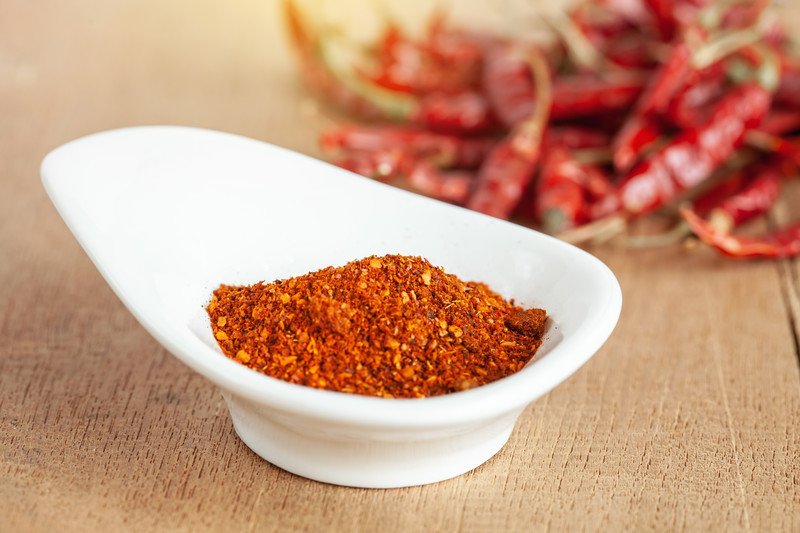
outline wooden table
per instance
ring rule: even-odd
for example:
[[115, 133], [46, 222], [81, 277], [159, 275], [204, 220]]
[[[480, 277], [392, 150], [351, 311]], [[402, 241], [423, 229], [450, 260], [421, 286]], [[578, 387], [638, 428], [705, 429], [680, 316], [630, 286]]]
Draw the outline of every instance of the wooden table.
[[[315, 136], [323, 122], [303, 112], [306, 95], [297, 83], [272, 0], [205, 1], [177, 0], [86, 0], [82, 2], [0, 0], [0, 417], [0, 531], [149, 529], [278, 530], [435, 530], [620, 529], [800, 529], [800, 381], [798, 343], [800, 320], [800, 273], [797, 262], [729, 263], [707, 252], [675, 249], [636, 253], [607, 249], [594, 250], [617, 273], [624, 291], [623, 319], [611, 340], [585, 368], [525, 412], [507, 446], [493, 459], [466, 475], [434, 485], [396, 490], [363, 490], [330, 486], [299, 478], [262, 461], [236, 438], [219, 392], [161, 348], [120, 304], [67, 230], [46, 197], [38, 178], [38, 165], [45, 153], [63, 142], [94, 131], [135, 124], [178, 123], [232, 131], [315, 154]], [[776, 218], [800, 215], [786, 203]]]

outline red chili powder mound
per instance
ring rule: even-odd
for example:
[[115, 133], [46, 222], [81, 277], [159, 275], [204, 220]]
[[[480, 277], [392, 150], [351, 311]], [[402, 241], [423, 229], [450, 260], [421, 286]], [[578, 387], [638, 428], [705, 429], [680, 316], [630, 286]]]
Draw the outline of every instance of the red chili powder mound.
[[525, 310], [502, 298], [482, 283], [465, 282], [418, 257], [389, 255], [353, 261], [341, 267], [330, 267], [295, 278], [245, 286], [221, 285], [215, 292], [207, 308], [215, 338], [225, 355], [259, 372], [288, 382], [324, 389], [389, 398], [416, 398], [446, 394], [486, 384], [519, 371], [532, 357], [541, 344], [547, 315], [543, 309]]

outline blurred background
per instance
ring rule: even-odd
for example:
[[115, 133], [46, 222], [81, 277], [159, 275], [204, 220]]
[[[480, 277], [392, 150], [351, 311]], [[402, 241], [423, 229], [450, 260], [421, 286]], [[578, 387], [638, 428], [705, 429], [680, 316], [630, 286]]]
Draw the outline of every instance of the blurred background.
[[[7, 122], [2, 134], [17, 136], [33, 135], [43, 147], [51, 148], [71, 138], [99, 130], [134, 124], [184, 124], [231, 131], [315, 154], [317, 133], [324, 124], [308, 115], [307, 98], [285, 33], [280, 0], [238, 0], [231, 2], [171, 0], [167, 2], [132, 0], [68, 3], [51, 0], [28, 2], [8, 0], [0, 3], [0, 112]], [[400, 1], [356, 0], [306, 0], [299, 3], [317, 19], [345, 29], [354, 37], [368, 40], [376, 35], [389, 13], [411, 31], [421, 31], [435, 4], [421, 0]], [[509, 11], [516, 2], [503, 0], [486, 9], [480, 1], [445, 2], [454, 20], [511, 30], [522, 21]], [[1, 143], [0, 155], [9, 160], [10, 143]], [[49, 120], [57, 112], [63, 119]], [[29, 120], [35, 114], [43, 120]]]

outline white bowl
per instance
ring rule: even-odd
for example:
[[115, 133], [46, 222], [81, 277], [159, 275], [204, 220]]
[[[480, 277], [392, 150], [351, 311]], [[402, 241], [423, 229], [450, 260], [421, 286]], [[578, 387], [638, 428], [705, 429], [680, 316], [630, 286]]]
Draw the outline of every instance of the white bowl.
[[[363, 487], [396, 487], [430, 483], [459, 475], [485, 462], [504, 446], [522, 409], [578, 370], [607, 340], [619, 317], [622, 293], [610, 269], [587, 253], [538, 232], [382, 185], [297, 153], [235, 135], [181, 127], [139, 127], [99, 133], [69, 143], [48, 154], [42, 165], [42, 179], [54, 205], [105, 279], [138, 321], [170, 352], [221, 388], [238, 435], [252, 450], [275, 465], [305, 477], [336, 484]], [[269, 378], [223, 356], [215, 343], [203, 308], [219, 283], [250, 283], [287, 277], [371, 255], [391, 253], [419, 255], [463, 278], [487, 282], [493, 289], [525, 306], [546, 308], [553, 322], [536, 357], [522, 371], [493, 383], [464, 392], [424, 399], [383, 399], [313, 389]]]

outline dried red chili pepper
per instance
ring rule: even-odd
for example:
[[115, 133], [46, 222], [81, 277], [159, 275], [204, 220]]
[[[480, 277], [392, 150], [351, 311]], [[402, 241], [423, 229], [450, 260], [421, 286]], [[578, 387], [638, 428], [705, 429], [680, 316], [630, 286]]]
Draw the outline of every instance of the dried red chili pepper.
[[635, 162], [642, 157], [642, 153], [662, 136], [662, 128], [657, 120], [666, 114], [675, 95], [685, 83], [692, 70], [690, 63], [691, 51], [687, 43], [679, 42], [672, 46], [668, 58], [654, 74], [637, 101], [634, 109], [617, 133], [612, 144], [614, 167], [619, 172], [627, 172]]
[[794, 138], [780, 138], [780, 145], [778, 148], [777, 153], [785, 158], [786, 167], [796, 171], [798, 166], [800, 166], [800, 137], [796, 137]]
[[[561, 76], [553, 80], [553, 93], [559, 96], [553, 100], [550, 114], [551, 120], [564, 120], [588, 117], [594, 117], [616, 112], [630, 107], [640, 94], [644, 85], [644, 78], [634, 74], [618, 76], [614, 79], [602, 79], [593, 74], [578, 74], [567, 76]], [[520, 72], [520, 62], [504, 62], [496, 60], [487, 62], [487, 72], [484, 77], [491, 79], [485, 83], [487, 94], [491, 95], [494, 108], [505, 124], [510, 125], [517, 124], [531, 113], [535, 105], [535, 95], [528, 80]]]
[[589, 2], [577, 3], [568, 15], [572, 21], [595, 47], [602, 49], [608, 41], [625, 33], [639, 28], [648, 19], [649, 15], [643, 3], [639, 0], [608, 0], [602, 5], [597, 2]]
[[429, 161], [408, 154], [401, 148], [388, 148], [369, 152], [350, 152], [334, 162], [337, 166], [366, 177], [385, 182], [402, 180], [418, 192], [436, 199], [460, 205], [466, 203], [476, 178], [472, 172], [462, 170], [450, 171], [443, 171]]
[[495, 35], [452, 25], [449, 14], [444, 9], [436, 9], [432, 14], [427, 22], [426, 35], [427, 41], [436, 54], [451, 61], [456, 61], [476, 59], [481, 60], [483, 49], [487, 42], [500, 39]]
[[459, 205], [463, 205], [468, 199], [476, 177], [472, 172], [464, 171], [455, 171], [443, 172], [426, 161], [418, 161], [410, 170], [406, 178], [409, 185], [422, 194], [444, 201]]
[[[719, 183], [693, 200], [691, 208], [702, 216], [707, 216], [710, 211], [719, 206], [721, 202], [727, 199], [741, 190], [746, 182], [747, 175], [743, 171], [738, 170], [723, 177]], [[655, 234], [638, 235], [625, 237], [621, 242], [628, 248], [655, 248], [673, 245], [685, 240], [692, 234], [690, 227], [682, 219], [667, 231]]]
[[610, 142], [609, 135], [605, 132], [597, 129], [585, 127], [569, 125], [560, 125], [551, 127], [546, 131], [544, 142], [546, 146], [562, 146], [569, 149], [584, 149], [603, 148], [608, 146]]
[[645, 5], [649, 8], [650, 12], [653, 16], [661, 39], [666, 42], [671, 41], [676, 31], [679, 24], [675, 17], [675, 2], [671, 0], [644, 0]]
[[702, 216], [707, 216], [710, 211], [717, 207], [725, 200], [740, 191], [749, 180], [748, 174], [741, 169], [724, 176], [721, 181], [692, 201], [692, 210]]
[[370, 152], [399, 147], [416, 155], [438, 159], [451, 159], [457, 151], [455, 145], [455, 137], [432, 133], [426, 130], [412, 126], [394, 125], [372, 125], [346, 124], [327, 129], [320, 136], [319, 143], [321, 148], [326, 151], [363, 151]]
[[534, 81], [536, 97], [536, 106], [528, 119], [516, 126], [509, 136], [498, 143], [480, 168], [473, 194], [467, 203], [468, 208], [500, 218], [508, 218], [518, 204], [534, 174], [539, 157], [545, 128], [551, 106], [552, 98], [549, 66], [539, 49], [529, 48], [519, 52], [527, 58]]
[[614, 168], [619, 172], [627, 172], [637, 161], [641, 159], [652, 146], [663, 137], [663, 130], [657, 121], [637, 114], [628, 119], [612, 141], [612, 153]]
[[284, 280], [239, 287], [222, 285], [215, 292], [207, 308], [214, 336], [226, 356], [258, 372], [289, 382], [322, 389], [388, 398], [419, 398], [456, 392], [492, 382], [518, 371], [531, 359], [542, 342], [547, 316], [545, 310], [518, 308], [481, 283], [465, 282], [418, 257], [392, 255], [371, 257]]
[[655, 58], [654, 46], [652, 46], [645, 35], [638, 31], [631, 31], [612, 38], [599, 49], [611, 62], [619, 66], [630, 69], [649, 70], [653, 69], [657, 64]]
[[530, 66], [523, 56], [519, 53], [519, 49], [505, 43], [487, 48], [482, 78], [482, 88], [488, 99], [496, 116], [507, 127], [513, 127], [529, 117], [534, 106], [535, 96], [533, 79], [530, 74]]
[[449, 71], [449, 78], [456, 81], [449, 88], [454, 92], [461, 88], [474, 87], [480, 83], [480, 71], [483, 66], [484, 57], [483, 50], [486, 45], [485, 41], [491, 37], [473, 32], [458, 30], [449, 27], [444, 13], [440, 12], [439, 16], [434, 16], [428, 28], [427, 43], [440, 66]]
[[771, 94], [758, 84], [752, 83], [734, 88], [717, 104], [710, 120], [699, 128], [683, 132], [665, 147], [638, 166], [622, 182], [618, 193], [623, 210], [632, 215], [640, 215], [654, 210], [675, 198], [681, 193], [703, 181], [741, 145], [747, 132], [759, 124], [768, 111], [771, 101]]
[[427, 160], [441, 167], [475, 168], [479, 166], [495, 143], [496, 139], [483, 137], [461, 137], [431, 132], [414, 126], [392, 125], [342, 125], [324, 131], [320, 138], [320, 146], [325, 151], [351, 151], [368, 152], [389, 150], [401, 147], [403, 151], [415, 157]]
[[420, 73], [425, 71], [425, 52], [417, 44], [412, 42], [403, 35], [399, 27], [392, 23], [386, 29], [378, 46], [377, 56], [379, 60], [377, 71], [373, 74], [365, 74], [365, 77], [376, 84], [391, 90], [413, 93], [420, 90], [420, 85], [427, 86], [428, 79], [421, 83], [417, 77]]
[[470, 209], [503, 219], [507, 219], [514, 210], [524, 193], [535, 172], [538, 160], [538, 153], [530, 156], [520, 154], [514, 145], [513, 136], [500, 141], [495, 147], [481, 166], [476, 180], [475, 189], [466, 205]]
[[696, 127], [708, 119], [711, 108], [710, 104], [721, 96], [724, 92], [727, 82], [725, 74], [719, 62], [701, 71], [693, 71], [689, 76], [684, 86], [674, 96], [670, 102], [666, 114], [667, 118], [674, 124], [682, 128], [691, 128]]
[[793, 133], [800, 130], [800, 108], [793, 110], [777, 108], [779, 109], [772, 109], [767, 115], [757, 130], [772, 135], [781, 136]]
[[636, 104], [635, 114], [639, 116], [661, 116], [665, 115], [674, 96], [684, 85], [692, 70], [691, 61], [692, 51], [686, 42], [678, 42], [672, 46], [668, 57], [662, 65], [653, 75]]
[[421, 99], [413, 110], [406, 118], [411, 122], [425, 126], [435, 131], [447, 133], [464, 133], [469, 134], [484, 133], [493, 129], [497, 123], [488, 103], [481, 93], [465, 91], [457, 94], [437, 93], [427, 95]]
[[[611, 218], [620, 213], [621, 207], [619, 199], [615, 193], [604, 197], [595, 202], [591, 203], [588, 209], [588, 217], [590, 221], [600, 221]], [[580, 239], [574, 242], [581, 242]]]
[[775, 101], [777, 105], [785, 106], [791, 109], [800, 109], [800, 63], [795, 62], [782, 57], [780, 81], [775, 93]]
[[642, 92], [645, 84], [644, 77], [634, 74], [619, 75], [612, 79], [602, 79], [593, 74], [579, 74], [559, 77], [553, 81], [553, 94], [559, 96], [553, 100], [550, 112], [552, 120], [562, 120], [596, 116], [624, 110], [632, 106]]
[[737, 226], [764, 214], [774, 205], [780, 194], [782, 177], [776, 165], [765, 165], [753, 172], [753, 176], [739, 191], [721, 200], [709, 213], [709, 223], [715, 230], [728, 231]]
[[[690, 211], [708, 219], [709, 226], [716, 231], [729, 232], [740, 225], [766, 213], [778, 199], [781, 186], [781, 174], [780, 161], [775, 160], [745, 172], [741, 169], [726, 176], [716, 185], [693, 201]], [[623, 241], [627, 247], [638, 248], [662, 247], [678, 243], [692, 234], [692, 229], [684, 219], [668, 231], [660, 234], [628, 237]]]
[[435, 92], [459, 92], [471, 88], [477, 81], [481, 65], [482, 53], [479, 45], [462, 32], [449, 31], [445, 26], [443, 20], [438, 18], [430, 26], [427, 38], [423, 40], [411, 40], [401, 32], [397, 25], [390, 23], [379, 44], [377, 56], [379, 60], [376, 71], [365, 76], [375, 83], [388, 89], [420, 95]]
[[339, 82], [361, 101], [350, 107], [357, 112], [362, 108], [377, 110], [384, 119], [415, 124], [429, 129], [435, 132], [455, 134], [471, 134], [484, 133], [495, 128], [497, 123], [488, 103], [481, 93], [468, 90], [452, 94], [440, 92], [417, 96], [387, 90], [359, 77], [355, 73], [345, 74], [336, 72]]
[[587, 210], [587, 201], [584, 191], [586, 176], [584, 170], [579, 163], [570, 156], [569, 151], [562, 147], [551, 147], [548, 152], [543, 162], [534, 198], [537, 218], [542, 222], [545, 232], [552, 234], [574, 227], [585, 221], [588, 217]]
[[702, 219], [688, 208], [681, 209], [681, 214], [693, 231], [703, 242], [719, 251], [725, 255], [736, 258], [786, 258], [800, 255], [800, 224], [791, 225], [768, 234], [756, 237], [738, 236], [733, 235], [726, 231], [716, 229], [708, 222]]
[[584, 187], [593, 203], [613, 195], [616, 190], [609, 173], [599, 166], [584, 163], [582, 166], [584, 173]]
[[391, 64], [396, 60], [398, 44], [406, 40], [400, 27], [392, 21], [388, 21], [387, 25], [383, 31], [381, 36], [375, 46], [375, 53], [378, 64], [384, 66]]
[[333, 164], [342, 168], [366, 177], [385, 182], [404, 176], [408, 171], [410, 165], [408, 155], [400, 148], [385, 149], [368, 152], [350, 152], [334, 160]]
[[775, 104], [782, 105], [794, 109], [800, 108], [800, 62], [782, 55], [781, 58], [781, 79], [778, 88], [775, 92]]

